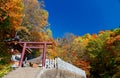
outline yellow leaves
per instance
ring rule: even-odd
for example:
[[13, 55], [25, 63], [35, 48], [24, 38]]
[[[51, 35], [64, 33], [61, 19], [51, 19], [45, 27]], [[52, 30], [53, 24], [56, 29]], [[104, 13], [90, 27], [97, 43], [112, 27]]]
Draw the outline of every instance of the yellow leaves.
[[48, 12], [45, 10], [41, 9], [40, 11], [42, 15], [44, 18], [45, 19], [49, 18], [48, 17]]
[[41, 24], [42, 26], [46, 26], [47, 22], [46, 21], [42, 21]]
[[35, 31], [31, 32], [31, 34], [34, 38], [33, 37], [32, 41], [42, 41], [43, 40], [42, 35], [42, 33], [39, 33]]
[[51, 43], [52, 39], [44, 32], [32, 31], [30, 32], [31, 34], [34, 38], [31, 40], [36, 41], [50, 41]]
[[23, 14], [16, 13], [14, 12], [10, 12], [9, 15], [11, 18], [11, 22], [14, 21], [19, 22], [19, 26], [22, 20]]
[[21, 0], [10, 0], [16, 3]]
[[78, 37], [74, 39], [74, 43], [76, 43], [83, 42], [83, 41], [82, 37]]
[[22, 19], [23, 15], [22, 12], [23, 14], [22, 10], [23, 12], [22, 1], [20, 0], [8, 0], [10, 1], [7, 0], [4, 5], [2, 5], [3, 10], [7, 13], [5, 14], [10, 17], [10, 22], [13, 28], [11, 29], [17, 28], [17, 26], [20, 26]]
[[2, 65], [1, 63], [0, 68], [0, 78], [1, 78], [5, 75], [11, 71], [11, 66], [9, 65]]
[[81, 45], [82, 44], [86, 46], [87, 46], [88, 43], [90, 39], [81, 37], [78, 37], [74, 39], [73, 44], [77, 44], [76, 43]]
[[46, 42], [49, 38], [49, 36], [45, 34], [44, 37], [44, 39]]
[[43, 27], [47, 25], [48, 21], [47, 23], [48, 16], [48, 12], [45, 10], [41, 9], [40, 11], [41, 15], [41, 22], [40, 20], [42, 27], [43, 25]]
[[7, 11], [9, 11], [14, 10], [19, 11], [23, 10], [22, 5], [22, 4], [21, 0], [10, 0], [9, 2], [5, 3], [5, 7], [4, 5], [5, 8], [3, 8]]
[[52, 59], [53, 58], [57, 57], [58, 55], [58, 53], [53, 49], [48, 49], [47, 51], [48, 53], [48, 57]]

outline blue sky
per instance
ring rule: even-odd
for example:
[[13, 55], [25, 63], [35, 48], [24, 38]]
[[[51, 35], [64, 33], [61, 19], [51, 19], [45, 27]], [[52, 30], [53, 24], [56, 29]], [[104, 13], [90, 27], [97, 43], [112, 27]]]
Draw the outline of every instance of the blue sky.
[[54, 38], [61, 37], [66, 33], [73, 33], [73, 34], [81, 36], [88, 33], [93, 34], [93, 33], [97, 33], [101, 30], [107, 30], [111, 29], [116, 28], [119, 26], [120, 26], [120, 0], [44, 0], [45, 2], [45, 8], [49, 13], [49, 17], [48, 21], [50, 24], [51, 30], [52, 28], [53, 36]]

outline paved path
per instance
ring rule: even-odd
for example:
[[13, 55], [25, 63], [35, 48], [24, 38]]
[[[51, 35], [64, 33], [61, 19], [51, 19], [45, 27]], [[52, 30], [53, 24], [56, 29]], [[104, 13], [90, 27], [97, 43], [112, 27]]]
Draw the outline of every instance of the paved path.
[[40, 73], [43, 68], [38, 68], [40, 67], [34, 68], [30, 67], [27, 67], [23, 68], [19, 68], [15, 70], [12, 71], [3, 77], [1, 78], [37, 78], [38, 74]]

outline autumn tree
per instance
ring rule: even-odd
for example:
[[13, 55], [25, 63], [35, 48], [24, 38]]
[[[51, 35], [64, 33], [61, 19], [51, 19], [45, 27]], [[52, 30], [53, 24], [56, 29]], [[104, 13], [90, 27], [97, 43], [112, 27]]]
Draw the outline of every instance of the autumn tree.
[[14, 36], [16, 29], [21, 26], [21, 24], [23, 16], [23, 4], [21, 0], [0, 0], [0, 31], [1, 29], [0, 34], [1, 32], [0, 38], [2, 42], [6, 37], [6, 33], [8, 35], [9, 33], [10, 36]]
[[[51, 38], [50, 36], [51, 32], [49, 27], [47, 27], [48, 22], [47, 21], [48, 17], [48, 13], [47, 11], [43, 9], [44, 8], [40, 6], [42, 6], [42, 3], [37, 0], [24, 0], [24, 17], [22, 22], [22, 26], [26, 27], [28, 29], [29, 33], [27, 34], [26, 35], [28, 39], [27, 40], [28, 41], [45, 41], [49, 39], [50, 38]], [[19, 31], [18, 34], [22, 40], [26, 41], [26, 39], [25, 40], [23, 34], [25, 33], [19, 33], [22, 31]]]
[[10, 56], [9, 56], [7, 48], [4, 42], [6, 38], [14, 37], [15, 36], [15, 32], [18, 27], [21, 27], [21, 24], [23, 16], [23, 5], [21, 0], [0, 0], [0, 60], [1, 58], [0, 63], [0, 65], [9, 64], [10, 60], [9, 61]]
[[118, 52], [115, 52], [116, 49], [117, 51], [117, 47], [115, 47], [119, 45], [113, 45], [116, 40], [115, 41], [115, 36], [114, 38], [110, 35], [114, 34], [110, 31], [103, 31], [105, 32], [101, 31], [103, 32], [99, 33], [97, 38], [96, 39], [89, 42], [87, 48], [87, 53], [89, 58], [88, 61], [90, 62], [91, 70], [90, 68], [91, 77], [94, 78], [98, 77], [100, 78], [104, 78], [113, 77], [115, 73], [117, 73], [116, 69], [118, 68], [117, 65], [117, 61], [115, 59]]
[[69, 33], [66, 33], [63, 38], [59, 38], [56, 40], [58, 44], [56, 50], [58, 54], [59, 57], [72, 64], [73, 64], [78, 67], [81, 68], [86, 71], [87, 75], [89, 75], [89, 63], [84, 60], [85, 56], [83, 56], [86, 50], [85, 49], [86, 46], [89, 38], [87, 37], [89, 36], [92, 37], [89, 35], [87, 36], [87, 34], [85, 38], [85, 36], [83, 37], [78, 36], [80, 37], [78, 37], [73, 34]]
[[[57, 40], [58, 45], [57, 45], [59, 49], [61, 48], [61, 50], [57, 50], [59, 54], [60, 57], [69, 62], [72, 62], [72, 59], [71, 59], [72, 58], [71, 52], [72, 52], [72, 49], [73, 49], [72, 41], [74, 40], [75, 36], [72, 34], [71, 33], [66, 33], [63, 38], [59, 38]], [[61, 50], [62, 50], [62, 51]], [[59, 52], [60, 51], [60, 52]]]

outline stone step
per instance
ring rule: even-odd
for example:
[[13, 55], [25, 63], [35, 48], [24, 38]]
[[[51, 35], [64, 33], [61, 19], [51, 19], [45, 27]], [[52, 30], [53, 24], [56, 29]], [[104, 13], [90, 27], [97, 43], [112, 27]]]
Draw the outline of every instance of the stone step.
[[36, 78], [39, 73], [39, 72], [43, 69], [39, 67], [35, 68], [30, 67], [26, 67], [24, 68], [17, 68], [17, 69], [12, 71], [3, 77], [4, 78]]

